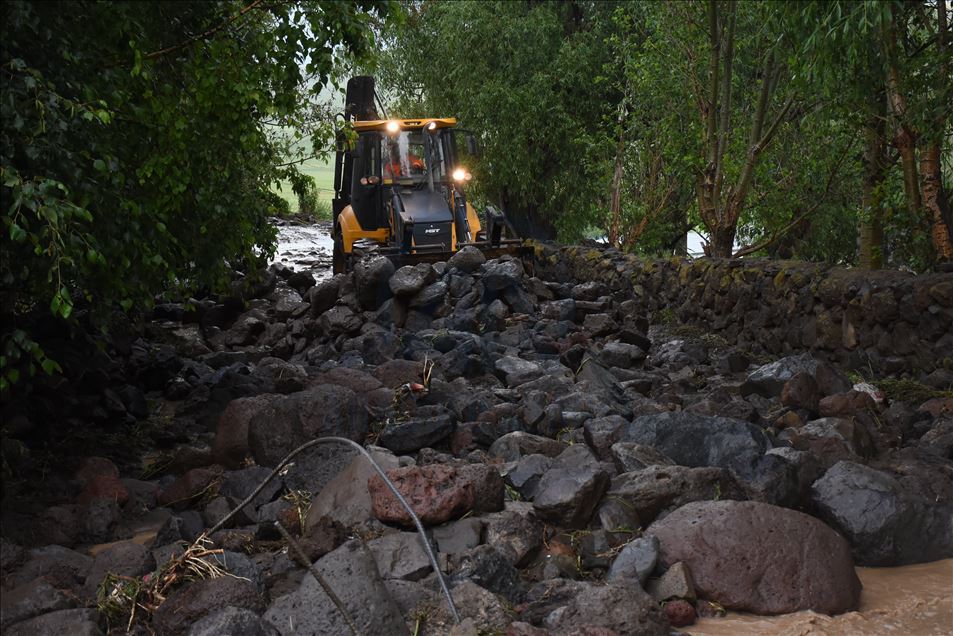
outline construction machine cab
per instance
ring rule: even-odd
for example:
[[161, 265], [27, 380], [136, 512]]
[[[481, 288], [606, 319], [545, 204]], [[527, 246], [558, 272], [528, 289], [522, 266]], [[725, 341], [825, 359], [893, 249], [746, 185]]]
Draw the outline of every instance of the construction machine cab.
[[[456, 120], [451, 118], [381, 119], [374, 103], [373, 77], [357, 77], [349, 81], [344, 118], [351, 119], [356, 139], [349, 140], [343, 133], [339, 136], [335, 167], [334, 230], [334, 272], [346, 271], [356, 255], [367, 248], [376, 250], [400, 263], [444, 259], [464, 245], [471, 244], [482, 248], [491, 247], [480, 220], [467, 198], [464, 187], [471, 175], [459, 160], [458, 143], [475, 152], [473, 136], [456, 129]], [[498, 230], [489, 234], [496, 239], [493, 247], [499, 248], [505, 241]], [[491, 211], [490, 216], [499, 221], [503, 216]]]

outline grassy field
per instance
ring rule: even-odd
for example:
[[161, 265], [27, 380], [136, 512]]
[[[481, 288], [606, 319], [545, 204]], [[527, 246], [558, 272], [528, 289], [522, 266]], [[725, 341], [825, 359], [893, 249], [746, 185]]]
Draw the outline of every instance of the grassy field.
[[[300, 167], [301, 172], [314, 178], [316, 185], [319, 190], [319, 200], [330, 202], [333, 197], [333, 178], [334, 174], [333, 157], [326, 162], [315, 159], [304, 162]], [[298, 211], [298, 202], [289, 182], [282, 182], [280, 189], [276, 191], [289, 202], [292, 212]]]

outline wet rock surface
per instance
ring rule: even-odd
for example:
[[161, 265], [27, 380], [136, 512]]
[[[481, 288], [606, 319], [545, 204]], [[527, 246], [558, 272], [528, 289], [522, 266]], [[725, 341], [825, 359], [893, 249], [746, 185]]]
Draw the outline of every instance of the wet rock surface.
[[[691, 622], [708, 601], [766, 615], [803, 609], [835, 614], [857, 608], [859, 592], [852, 565], [918, 563], [953, 556], [953, 411], [942, 394], [893, 400], [848, 379], [840, 331], [834, 338], [830, 304], [852, 292], [862, 306], [870, 294], [839, 279], [816, 286], [816, 297], [777, 272], [773, 281], [809, 319], [798, 327], [745, 304], [762, 326], [735, 329], [712, 309], [715, 295], [767, 293], [746, 268], [701, 261], [629, 276], [626, 288], [614, 269], [576, 279], [542, 248], [535, 260], [491, 259], [468, 247], [445, 263], [396, 268], [386, 258], [368, 257], [350, 274], [329, 276], [321, 253], [297, 272], [285, 266], [235, 279], [234, 297], [162, 300], [146, 330], [107, 359], [93, 357], [62, 399], [75, 431], [102, 430], [89, 450], [29, 481], [4, 481], [2, 576], [5, 633], [105, 633], [129, 617], [118, 575], [152, 590], [176, 572], [153, 611], [137, 616], [138, 629], [164, 634], [347, 634], [346, 622], [304, 566], [316, 565], [363, 633], [398, 634], [419, 633], [662, 634]], [[225, 528], [194, 542], [251, 494], [295, 448], [323, 435], [345, 438], [366, 446], [423, 522], [463, 622], [455, 627], [414, 524], [373, 467], [348, 446], [315, 446], [292, 458]], [[23, 474], [39, 475], [44, 462], [30, 454], [30, 434], [4, 440], [4, 459]], [[896, 368], [921, 360], [925, 385], [947, 390], [946, 371], [921, 352], [909, 351]], [[665, 300], [681, 299], [674, 317], [705, 317], [712, 333], [684, 328], [659, 314]], [[4, 418], [11, 431], [36, 431], [45, 411], [23, 411]], [[935, 316], [951, 310], [930, 292], [936, 280], [910, 302]], [[695, 268], [726, 268], [732, 287], [718, 277], [700, 286]], [[668, 275], [684, 266], [694, 300]], [[286, 544], [277, 522], [297, 539], [308, 563]], [[184, 577], [199, 548], [209, 569]], [[94, 599], [101, 588], [117, 600], [109, 612]], [[858, 350], [877, 349], [860, 330]], [[796, 328], [799, 346], [781, 346]], [[863, 320], [842, 313], [839, 325]], [[894, 355], [884, 347], [878, 365]]]

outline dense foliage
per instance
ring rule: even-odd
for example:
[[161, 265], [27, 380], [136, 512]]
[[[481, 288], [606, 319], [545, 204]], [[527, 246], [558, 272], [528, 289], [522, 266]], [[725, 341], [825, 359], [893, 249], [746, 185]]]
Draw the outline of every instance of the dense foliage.
[[[0, 293], [4, 325], [2, 359], [3, 387], [41, 366], [49, 372], [57, 368], [35, 340], [36, 318], [45, 311], [67, 320], [79, 313], [93, 322], [119, 307], [127, 311], [147, 308], [158, 291], [222, 286], [232, 269], [248, 268], [272, 250], [275, 234], [267, 219], [283, 202], [269, 191], [280, 178], [297, 181], [293, 165], [283, 165], [282, 141], [268, 131], [300, 126], [314, 113], [306, 97], [325, 86], [340, 55], [370, 51], [370, 21], [386, 13], [387, 5], [369, 0], [353, 3], [327, 1], [293, 2], [25, 2], [3, 2], [0, 65], [2, 80], [0, 159], [4, 248], [0, 262]], [[318, 143], [324, 143], [331, 124], [310, 127]]]
[[[587, 230], [622, 248], [647, 253], [668, 253], [680, 249], [686, 229], [696, 228], [711, 240], [706, 249], [714, 255], [763, 255], [815, 259], [874, 267], [887, 263], [921, 270], [950, 257], [950, 54], [947, 6], [933, 2], [743, 2], [708, 0], [673, 2], [506, 2], [406, 2], [407, 20], [387, 27], [388, 43], [376, 68], [402, 114], [453, 114], [484, 137], [486, 154], [477, 170], [486, 199], [505, 202], [509, 213], [535, 234], [575, 240]], [[879, 129], [880, 155], [871, 160], [873, 130]]]

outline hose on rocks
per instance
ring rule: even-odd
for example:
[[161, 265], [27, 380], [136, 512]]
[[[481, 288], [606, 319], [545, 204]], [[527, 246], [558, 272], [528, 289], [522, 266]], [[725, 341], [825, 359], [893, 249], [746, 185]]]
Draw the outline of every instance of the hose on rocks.
[[387, 476], [385, 472], [368, 451], [359, 444], [348, 438], [328, 436], [314, 439], [303, 444], [290, 452], [259, 485], [252, 493], [241, 502], [229, 513], [219, 521], [206, 534], [210, 536], [221, 529], [241, 510], [251, 503], [255, 498], [274, 477], [278, 475], [293, 458], [305, 450], [321, 444], [342, 444], [352, 447], [365, 457], [412, 519], [417, 530], [426, 553], [430, 561], [455, 622], [459, 624], [461, 620], [454, 603], [448, 586], [429, 541], [422, 523], [410, 505]]

